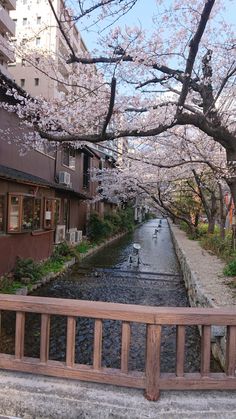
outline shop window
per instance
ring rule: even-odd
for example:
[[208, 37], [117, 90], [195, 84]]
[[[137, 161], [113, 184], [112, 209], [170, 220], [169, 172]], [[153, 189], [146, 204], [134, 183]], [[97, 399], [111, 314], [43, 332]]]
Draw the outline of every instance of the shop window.
[[0, 196], [0, 233], [4, 231], [4, 196]]
[[63, 151], [62, 163], [67, 166], [71, 169], [75, 170], [75, 151], [74, 149], [64, 148]]
[[22, 221], [21, 225], [22, 231], [24, 231], [33, 230], [34, 210], [34, 197], [26, 196], [23, 197], [22, 208]]
[[34, 230], [38, 230], [42, 227], [41, 222], [41, 198], [35, 198], [34, 196], [17, 194], [9, 194], [8, 207], [8, 233], [17, 233], [30, 231]]
[[9, 197], [9, 201], [8, 220], [8, 231], [11, 232], [20, 232], [20, 224], [21, 204], [21, 196], [14, 196], [10, 195]]
[[49, 199], [45, 199], [45, 205], [44, 224], [44, 228], [47, 229], [54, 229], [59, 222], [60, 212], [60, 201], [61, 200], [57, 199], [47, 198]]
[[41, 220], [41, 216], [42, 200], [38, 198], [36, 198], [34, 202], [34, 211], [33, 224], [33, 228], [34, 230], [38, 230], [42, 227]]

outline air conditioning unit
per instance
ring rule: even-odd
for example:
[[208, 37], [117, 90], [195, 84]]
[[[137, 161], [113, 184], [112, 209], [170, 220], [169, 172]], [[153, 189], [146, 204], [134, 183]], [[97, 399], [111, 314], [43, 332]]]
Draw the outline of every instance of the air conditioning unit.
[[77, 230], [75, 233], [75, 235], [76, 243], [80, 243], [82, 240], [82, 230]]
[[65, 225], [57, 225], [56, 230], [55, 239], [55, 243], [57, 244], [62, 242], [65, 241]]
[[62, 171], [59, 171], [59, 183], [67, 186], [70, 186], [71, 182], [71, 181], [70, 177], [71, 179], [70, 173]]
[[75, 244], [76, 242], [76, 231], [68, 231], [66, 234], [66, 241], [70, 243], [71, 244]]

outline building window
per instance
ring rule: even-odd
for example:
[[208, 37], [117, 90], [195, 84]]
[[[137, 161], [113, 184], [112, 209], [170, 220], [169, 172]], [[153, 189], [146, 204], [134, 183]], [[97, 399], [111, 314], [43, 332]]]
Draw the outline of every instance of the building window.
[[0, 196], [0, 232], [3, 232], [4, 230], [4, 206], [5, 200], [4, 196]]
[[41, 142], [35, 146], [37, 151], [47, 155], [51, 157], [55, 158], [56, 154], [56, 146], [54, 145], [49, 141], [46, 141], [46, 139], [43, 143]]
[[41, 24], [41, 17], [37, 17], [37, 24]]
[[74, 149], [66, 148], [63, 149], [62, 161], [63, 165], [65, 165], [70, 168], [70, 169], [75, 170], [75, 156], [76, 154]]
[[60, 214], [60, 199], [48, 198], [46, 200], [45, 198], [45, 203], [44, 222], [44, 228], [47, 229], [55, 229], [56, 226], [59, 222]]
[[22, 231], [26, 231], [30, 230], [30, 232], [33, 228], [34, 207], [34, 197], [29, 196], [25, 196], [23, 197], [22, 208], [22, 218], [21, 227]]
[[8, 219], [8, 232], [20, 232], [20, 222], [21, 202], [21, 197], [19, 196], [11, 196], [10, 194], [9, 198], [9, 202]]
[[35, 86], [39, 86], [39, 78], [35, 78], [34, 80]]
[[39, 64], [40, 60], [40, 58], [38, 57], [36, 58], [35, 59], [35, 63], [38, 64]]
[[23, 58], [21, 61], [21, 66], [25, 66], [26, 62], [25, 58], [24, 60]]
[[40, 42], [41, 38], [39, 37], [37, 37], [36, 40], [36, 46], [39, 46], [40, 44]]
[[39, 230], [42, 226], [41, 219], [42, 207], [41, 202], [42, 200], [31, 195], [9, 194], [8, 207], [8, 233], [17, 233], [30, 231], [35, 230]]
[[25, 79], [20, 79], [20, 86], [23, 87], [25, 86]]
[[84, 188], [88, 188], [89, 187], [90, 175], [89, 171], [90, 167], [90, 157], [85, 153], [84, 152], [83, 159], [83, 186]]
[[42, 222], [41, 218], [42, 210], [42, 202], [41, 198], [36, 198], [34, 201], [34, 208], [33, 225], [33, 230], [38, 230], [42, 228]]
[[23, 18], [23, 26], [26, 26], [27, 24], [27, 18]]

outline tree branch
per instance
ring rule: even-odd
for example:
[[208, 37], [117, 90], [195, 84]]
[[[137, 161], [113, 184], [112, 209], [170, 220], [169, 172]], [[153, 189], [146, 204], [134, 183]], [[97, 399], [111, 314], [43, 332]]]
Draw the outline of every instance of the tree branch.
[[111, 119], [113, 111], [115, 101], [116, 87], [116, 79], [117, 78], [113, 77], [111, 83], [111, 88], [110, 101], [108, 111], [103, 127], [101, 135], [102, 140], [103, 139], [105, 139], [106, 131], [108, 125]]
[[184, 75], [184, 79], [182, 89], [179, 100], [179, 107], [182, 107], [184, 105], [187, 95], [189, 91], [190, 84], [192, 72], [194, 64], [198, 50], [200, 42], [206, 27], [208, 21], [210, 16], [210, 14], [216, 0], [206, 0], [205, 4], [199, 23], [197, 30], [195, 34], [191, 40], [189, 46], [190, 48], [186, 64]]

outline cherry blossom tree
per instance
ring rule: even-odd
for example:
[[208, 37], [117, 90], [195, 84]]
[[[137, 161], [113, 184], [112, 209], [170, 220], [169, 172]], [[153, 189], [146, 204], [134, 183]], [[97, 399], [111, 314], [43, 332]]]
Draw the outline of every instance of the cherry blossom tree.
[[[71, 74], [67, 82], [77, 85], [77, 93], [49, 101], [20, 97], [21, 103], [16, 106], [19, 116], [35, 129], [37, 142], [43, 140], [62, 142], [70, 142], [78, 145], [85, 142], [96, 143], [119, 138], [129, 138], [130, 143], [138, 138], [146, 139], [155, 144], [162, 135], [167, 143], [177, 127], [192, 127], [224, 148], [230, 175], [226, 179], [236, 203], [236, 177], [234, 171], [236, 159], [235, 106], [236, 44], [233, 29], [223, 18], [222, 12], [227, 2], [219, 0], [197, 0], [193, 3], [185, 0], [173, 0], [167, 3], [161, 0], [157, 0], [157, 9], [154, 21], [156, 28], [151, 35], [145, 34], [140, 25], [132, 28], [115, 26], [119, 21], [120, 17], [134, 7], [138, 0], [81, 0], [73, 2], [77, 12], [68, 9], [66, 15], [58, 16], [51, 0], [48, 0], [60, 29], [68, 46], [68, 54], [65, 58], [67, 64], [71, 65]], [[98, 21], [106, 26], [112, 25], [111, 31], [99, 39], [99, 50], [89, 53], [77, 53], [70, 41], [70, 30], [66, 29], [65, 22], [72, 28], [74, 24], [79, 24], [90, 16], [92, 26]], [[160, 171], [155, 167], [155, 177]], [[111, 23], [107, 24], [106, 19]]]
[[228, 190], [226, 180], [230, 174], [227, 166], [225, 150], [215, 142], [203, 134], [199, 139], [199, 131], [191, 128], [177, 127], [171, 134], [166, 134], [158, 138], [157, 142], [137, 140], [133, 148], [115, 169], [106, 169], [94, 171], [94, 177], [99, 183], [100, 196], [109, 199], [123, 201], [131, 200], [140, 194], [152, 200], [158, 207], [162, 211], [174, 218], [184, 221], [189, 227], [192, 232], [197, 228], [200, 214], [205, 213], [209, 223], [208, 231], [213, 233], [217, 216], [220, 221], [222, 228], [222, 238], [224, 234], [225, 221], [227, 213], [224, 200], [224, 192]]

